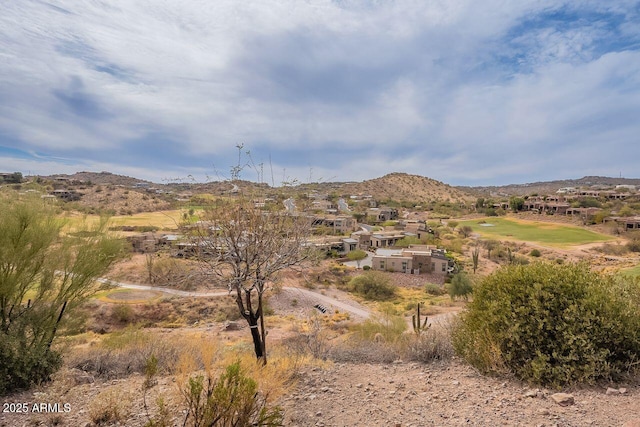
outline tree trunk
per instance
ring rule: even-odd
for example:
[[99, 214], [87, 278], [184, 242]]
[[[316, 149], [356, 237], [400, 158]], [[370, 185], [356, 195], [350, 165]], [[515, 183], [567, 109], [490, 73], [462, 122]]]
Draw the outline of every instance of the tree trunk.
[[267, 361], [266, 342], [266, 331], [264, 323], [264, 317], [263, 306], [262, 293], [259, 293], [259, 305], [257, 313], [258, 313], [258, 317], [260, 322], [261, 344], [262, 354], [262, 365], [266, 365]]
[[[258, 298], [258, 307], [254, 312], [252, 305], [250, 290], [245, 290], [244, 294], [245, 298], [245, 301], [242, 300], [242, 294], [240, 290], [237, 291], [236, 301], [240, 311], [241, 315], [245, 318], [249, 325], [254, 347], [254, 351], [257, 359], [264, 365], [266, 364], [265, 339], [264, 324], [262, 317], [262, 299], [260, 294]], [[260, 326], [258, 323], [260, 320]], [[260, 329], [262, 326], [262, 332]]]
[[258, 318], [252, 315], [247, 319], [249, 323], [254, 346], [254, 351], [257, 359], [260, 360], [262, 359], [262, 363], [266, 365], [266, 357], [263, 351], [264, 344], [261, 338], [261, 334], [259, 330], [258, 322]]

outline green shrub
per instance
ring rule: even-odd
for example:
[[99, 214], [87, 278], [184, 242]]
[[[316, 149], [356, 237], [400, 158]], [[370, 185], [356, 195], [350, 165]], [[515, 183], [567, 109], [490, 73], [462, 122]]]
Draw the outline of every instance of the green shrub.
[[365, 265], [364, 267], [363, 265], [363, 270], [366, 271], [367, 271], [371, 270], [371, 266], [367, 265]]
[[541, 252], [537, 249], [532, 249], [530, 252], [530, 256], [535, 257], [539, 257], [541, 256]]
[[126, 304], [118, 304], [112, 308], [112, 316], [117, 322], [122, 323], [128, 323], [132, 322], [135, 317], [135, 313], [132, 307]]
[[395, 286], [391, 285], [388, 276], [381, 272], [371, 270], [350, 280], [349, 287], [355, 292], [363, 296], [365, 299], [377, 301], [382, 301], [391, 299], [396, 296], [397, 290]]
[[574, 383], [592, 383], [596, 381], [616, 379], [624, 374], [637, 369], [640, 358], [640, 318], [636, 315], [640, 304], [639, 285], [617, 281], [613, 277], [591, 272], [586, 264], [557, 265], [537, 262], [526, 266], [506, 266], [486, 278], [474, 291], [474, 298], [467, 311], [460, 316], [453, 333], [453, 344], [457, 353], [478, 369], [486, 373], [510, 373], [525, 381], [557, 387]]
[[473, 290], [471, 279], [464, 273], [460, 273], [453, 276], [451, 282], [448, 286], [448, 292], [452, 300], [459, 297], [467, 300], [469, 295]]
[[33, 346], [28, 351], [16, 350], [21, 349], [22, 345], [12, 336], [4, 336], [0, 341], [0, 395], [4, 395], [15, 390], [25, 389], [34, 384], [38, 384], [49, 380], [52, 373], [56, 371], [61, 365], [62, 361], [59, 353], [49, 350], [45, 345], [37, 347]]
[[427, 294], [437, 296], [442, 295], [446, 293], [446, 290], [442, 287], [440, 285], [431, 283], [427, 283], [425, 286], [425, 291]]
[[4, 208], [0, 212], [0, 359], [0, 396], [21, 389], [46, 381], [60, 365], [60, 359], [55, 342], [66, 321], [78, 306], [89, 298], [97, 289], [94, 279], [104, 273], [122, 254], [120, 242], [103, 234], [107, 225], [104, 220], [92, 228], [80, 224], [73, 236], [63, 232], [63, 222], [59, 221], [56, 210], [42, 203], [41, 199], [34, 195], [18, 199], [5, 194], [0, 194], [0, 202]]
[[280, 407], [269, 407], [264, 396], [258, 390], [257, 382], [243, 373], [239, 361], [228, 366], [223, 374], [217, 379], [200, 375], [189, 378], [188, 383], [184, 388], [183, 393], [186, 398], [188, 407], [187, 420], [194, 426], [222, 426], [282, 426], [283, 412]]

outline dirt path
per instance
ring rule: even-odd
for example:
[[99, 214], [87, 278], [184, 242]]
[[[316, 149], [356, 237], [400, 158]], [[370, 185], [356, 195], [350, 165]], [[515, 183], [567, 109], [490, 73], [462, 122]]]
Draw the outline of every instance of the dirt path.
[[[115, 281], [103, 278], [99, 278], [97, 282], [105, 283], [122, 288], [140, 290], [160, 292], [183, 297], [209, 298], [216, 297], [222, 297], [230, 295], [228, 291], [203, 292], [193, 291], [185, 291], [162, 287], [155, 286], [134, 284]], [[296, 287], [287, 287], [281, 288], [288, 292], [294, 292], [305, 296], [314, 300], [319, 304], [327, 304], [365, 319], [370, 317], [370, 311], [364, 308], [359, 308], [342, 301], [320, 293], [305, 289]]]

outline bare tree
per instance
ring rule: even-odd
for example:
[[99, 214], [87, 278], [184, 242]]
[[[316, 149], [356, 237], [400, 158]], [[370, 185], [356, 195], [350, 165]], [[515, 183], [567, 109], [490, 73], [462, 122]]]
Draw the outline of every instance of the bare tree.
[[294, 215], [283, 212], [266, 212], [256, 207], [250, 199], [242, 195], [237, 198], [218, 201], [215, 205], [205, 211], [203, 218], [198, 227], [197, 240], [201, 260], [210, 272], [227, 284], [230, 292], [234, 296], [241, 315], [248, 322], [257, 358], [266, 364], [266, 332], [264, 322], [264, 293], [279, 273], [288, 268], [301, 265], [304, 261], [311, 258], [313, 251], [307, 241], [311, 228], [311, 222], [307, 217]]
[[465, 238], [466, 238], [470, 237], [473, 232], [473, 228], [467, 225], [464, 225], [458, 229], [458, 232]]

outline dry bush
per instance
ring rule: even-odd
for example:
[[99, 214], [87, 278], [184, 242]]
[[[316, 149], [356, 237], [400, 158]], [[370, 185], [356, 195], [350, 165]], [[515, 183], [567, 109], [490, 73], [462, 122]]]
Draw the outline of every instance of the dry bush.
[[430, 362], [436, 360], [442, 360], [451, 358], [454, 354], [454, 350], [451, 341], [451, 333], [450, 328], [438, 325], [429, 328], [416, 337], [408, 346], [408, 359], [421, 362]]
[[192, 345], [180, 354], [179, 359], [175, 365], [175, 371], [180, 390], [187, 386], [189, 378], [204, 371], [207, 376], [214, 377], [223, 372], [227, 366], [239, 361], [243, 371], [246, 375], [256, 380], [259, 390], [269, 390], [268, 402], [275, 402], [289, 391], [301, 369], [305, 366], [316, 363], [311, 356], [292, 354], [286, 347], [271, 347], [269, 363], [265, 365], [258, 363], [250, 346], [243, 346], [227, 348], [219, 348], [216, 343], [200, 339], [192, 340]]
[[132, 399], [131, 392], [118, 387], [112, 387], [100, 393], [90, 402], [88, 410], [90, 419], [96, 426], [107, 425], [112, 425], [118, 423], [123, 423], [129, 416], [132, 409], [131, 405]]
[[313, 316], [307, 320], [306, 324], [299, 327], [297, 325], [293, 327], [294, 335], [284, 339], [281, 344], [291, 355], [310, 355], [317, 359], [327, 360], [329, 352], [328, 333], [323, 327], [323, 320], [318, 316]]
[[143, 373], [148, 359], [152, 356], [157, 357], [160, 371], [164, 373], [172, 373], [180, 355], [190, 345], [183, 339], [174, 339], [168, 340], [160, 338], [159, 334], [143, 331], [135, 327], [128, 327], [122, 331], [113, 333], [96, 346], [71, 352], [67, 355], [66, 364], [70, 367], [91, 373], [96, 376], [110, 379], [126, 377], [134, 373]]
[[385, 312], [379, 317], [374, 317], [354, 326], [352, 335], [346, 340], [334, 345], [330, 349], [328, 357], [332, 360], [342, 362], [371, 363], [389, 363], [402, 357], [406, 350], [406, 344], [409, 337], [406, 333], [407, 323], [405, 319], [394, 312], [391, 305], [384, 307]]
[[208, 283], [212, 280], [195, 261], [162, 257], [153, 261], [149, 273], [153, 284], [160, 286], [165, 286], [183, 290], [195, 290], [201, 283]]
[[609, 243], [606, 243], [601, 246], [595, 249], [604, 254], [608, 255], [621, 256], [626, 254], [629, 252], [629, 248], [625, 245], [621, 245], [618, 243], [613, 244]]

